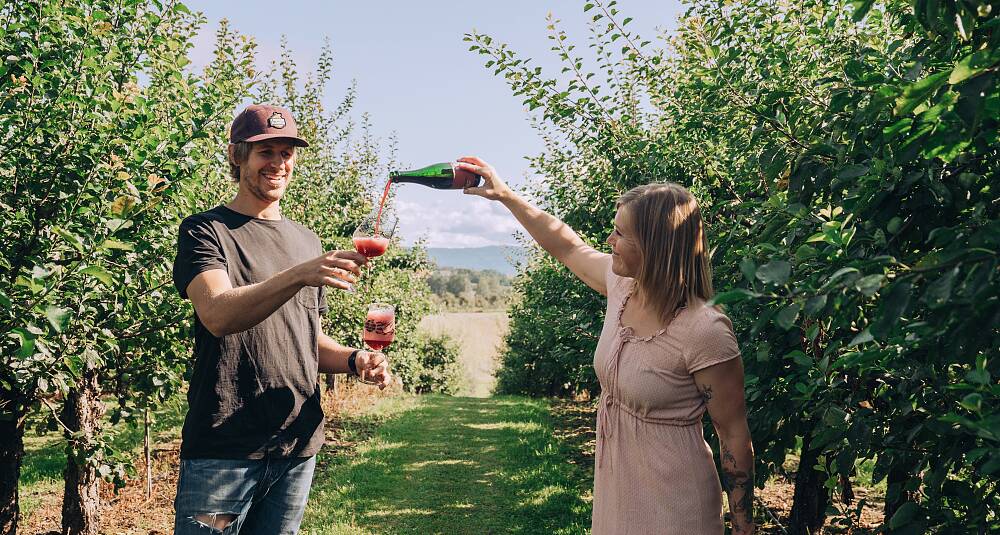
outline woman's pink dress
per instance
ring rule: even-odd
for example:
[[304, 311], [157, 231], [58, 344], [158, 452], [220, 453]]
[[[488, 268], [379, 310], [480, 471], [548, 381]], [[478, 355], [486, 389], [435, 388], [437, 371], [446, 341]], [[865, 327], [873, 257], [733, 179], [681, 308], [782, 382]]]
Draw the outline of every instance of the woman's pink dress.
[[592, 529], [594, 535], [659, 534], [680, 535], [723, 534], [722, 491], [710, 448], [704, 439], [701, 420], [707, 406], [694, 381], [693, 372], [740, 356], [730, 320], [721, 312], [702, 303], [693, 303], [679, 311], [667, 327], [648, 337], [635, 337], [631, 328], [621, 325], [622, 312], [634, 289], [634, 279], [619, 277], [609, 269], [607, 275], [608, 302], [605, 323], [595, 354], [594, 365], [602, 390], [598, 413]]

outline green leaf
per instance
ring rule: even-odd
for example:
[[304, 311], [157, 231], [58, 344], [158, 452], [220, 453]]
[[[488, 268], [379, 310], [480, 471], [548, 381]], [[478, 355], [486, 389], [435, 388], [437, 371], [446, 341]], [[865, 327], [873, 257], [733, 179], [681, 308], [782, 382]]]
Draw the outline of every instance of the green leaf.
[[855, 286], [859, 292], [868, 297], [870, 297], [876, 293], [880, 288], [885, 277], [881, 274], [876, 274], [863, 277], [855, 281]]
[[60, 236], [75, 249], [79, 252], [84, 252], [84, 245], [82, 239], [78, 236], [60, 227], [52, 227], [52, 230]]
[[782, 285], [786, 283], [791, 273], [791, 266], [788, 262], [780, 260], [776, 260], [763, 265], [758, 268], [755, 275], [760, 280], [766, 283], [778, 285]]
[[939, 308], [947, 305], [951, 295], [955, 279], [959, 272], [959, 268], [956, 266], [932, 282], [928, 287], [924, 296], [924, 299], [931, 308]]
[[45, 309], [45, 314], [50, 324], [56, 332], [63, 332], [68, 325], [71, 317], [71, 313], [68, 309], [52, 306]]
[[844, 166], [844, 168], [838, 173], [838, 178], [843, 179], [851, 179], [863, 176], [869, 172], [869, 167], [865, 165], [855, 164]]
[[74, 378], [80, 378], [80, 364], [79, 357], [75, 356], [70, 356], [64, 357], [63, 361], [66, 368]]
[[920, 512], [920, 508], [916, 503], [910, 502], [906, 502], [899, 508], [889, 521], [889, 529], [899, 529], [912, 522]]
[[909, 130], [913, 123], [913, 119], [909, 117], [906, 117], [883, 129], [883, 135], [888, 138], [892, 138], [904, 131]]
[[847, 413], [839, 407], [835, 406], [831, 406], [825, 411], [822, 419], [826, 425], [832, 427], [842, 425], [847, 419]]
[[736, 289], [716, 294], [713, 298], [708, 301], [708, 306], [723, 305], [742, 301], [756, 297], [758, 294], [745, 289]]
[[108, 286], [113, 286], [115, 282], [114, 278], [111, 273], [110, 273], [100, 266], [95, 266], [91, 265], [80, 271], [83, 274], [93, 276], [103, 283]]
[[824, 288], [831, 286], [835, 282], [839, 279], [845, 276], [850, 275], [856, 275], [861, 272], [857, 268], [851, 267], [845, 267], [838, 270], [831, 275], [823, 285]]
[[801, 309], [801, 303], [794, 303], [782, 309], [775, 317], [775, 321], [779, 326], [785, 330], [789, 330], [794, 325], [799, 313]]
[[102, 244], [102, 249], [116, 249], [120, 250], [131, 251], [135, 249], [131, 244], [113, 239], [106, 239]]
[[990, 382], [990, 374], [987, 370], [977, 369], [969, 372], [965, 375], [965, 379], [969, 382], [981, 385], [988, 385]]
[[1000, 61], [1000, 49], [991, 47], [967, 55], [957, 62], [950, 74], [947, 82], [952, 85], [960, 83], [981, 73], [992, 67]]
[[945, 83], [949, 74], [948, 72], [942, 72], [927, 77], [911, 85], [905, 89], [902, 96], [897, 99], [894, 113], [898, 116], [910, 114], [931, 95], [931, 94]]
[[18, 327], [11, 330], [8, 334], [9, 337], [19, 339], [19, 346], [18, 357], [23, 358], [30, 357], [34, 352], [36, 336], [28, 330], [23, 328]]
[[804, 308], [804, 313], [810, 317], [814, 317], [824, 309], [828, 298], [826, 294], [822, 294], [810, 298], [806, 302]]
[[811, 367], [813, 363], [813, 359], [800, 350], [796, 350], [787, 354], [786, 357], [791, 357], [795, 363], [801, 366], [806, 367]]
[[869, 329], [865, 329], [859, 333], [848, 343], [848, 348], [853, 347], [867, 343], [873, 341], [873, 338], [871, 334]]
[[981, 411], [982, 408], [983, 398], [982, 394], [978, 393], [972, 393], [965, 396], [960, 403], [962, 407], [970, 411], [977, 412]]
[[856, 0], [851, 2], [852, 8], [853, 8], [852, 19], [856, 22], [860, 22], [867, 14], [870, 10], [875, 0]]
[[750, 258], [743, 258], [740, 263], [740, 270], [743, 275], [748, 281], [752, 281], [755, 279], [755, 275], [757, 267], [754, 261]]
[[889, 291], [881, 300], [881, 307], [876, 320], [871, 327], [871, 331], [874, 337], [879, 340], [885, 340], [893, 327], [897, 324], [909, 306], [912, 283], [908, 280], [901, 280], [891, 285]]

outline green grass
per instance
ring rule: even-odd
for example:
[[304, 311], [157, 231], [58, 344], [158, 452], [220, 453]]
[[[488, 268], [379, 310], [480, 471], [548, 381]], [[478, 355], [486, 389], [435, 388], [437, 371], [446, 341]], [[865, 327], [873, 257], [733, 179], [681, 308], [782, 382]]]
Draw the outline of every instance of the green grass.
[[441, 396], [423, 396], [404, 406], [389, 407], [393, 414], [350, 458], [343, 453], [321, 453], [303, 529], [306, 534], [443, 533], [453, 534], [530, 533], [563, 534], [588, 532], [590, 521], [590, 503], [582, 497], [590, 490], [590, 476], [574, 465], [566, 462], [560, 445], [553, 437], [547, 401], [510, 397], [482, 398], [457, 398]]

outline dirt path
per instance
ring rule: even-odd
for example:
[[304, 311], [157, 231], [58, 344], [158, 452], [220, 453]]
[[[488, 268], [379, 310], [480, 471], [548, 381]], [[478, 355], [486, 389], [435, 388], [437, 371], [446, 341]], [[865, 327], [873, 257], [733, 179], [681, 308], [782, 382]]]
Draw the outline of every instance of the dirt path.
[[459, 359], [465, 369], [465, 383], [462, 395], [473, 397], [486, 397], [490, 396], [495, 380], [493, 375], [499, 350], [508, 327], [508, 318], [504, 312], [455, 312], [428, 316], [421, 323], [419, 327], [430, 334], [447, 334], [459, 343], [462, 350]]

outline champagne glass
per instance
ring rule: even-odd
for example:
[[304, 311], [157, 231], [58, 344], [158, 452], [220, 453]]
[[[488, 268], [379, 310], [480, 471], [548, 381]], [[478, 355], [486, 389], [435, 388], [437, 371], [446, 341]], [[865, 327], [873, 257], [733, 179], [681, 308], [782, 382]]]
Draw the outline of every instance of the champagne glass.
[[[393, 305], [382, 303], [373, 303], [369, 305], [363, 329], [363, 339], [366, 345], [373, 350], [381, 352], [393, 342], [395, 329], [395, 309]], [[366, 384], [379, 384], [364, 379], [359, 376], [359, 380]]]
[[[357, 252], [370, 259], [380, 256], [386, 252], [397, 227], [398, 220], [389, 209], [381, 210], [374, 211], [363, 219], [352, 235], [353, 244]], [[351, 284], [347, 290], [355, 294], [356, 288]]]
[[381, 255], [385, 253], [395, 232], [398, 220], [390, 210], [386, 209], [379, 212], [374, 211], [363, 219], [352, 235], [353, 244], [358, 252], [370, 259]]

